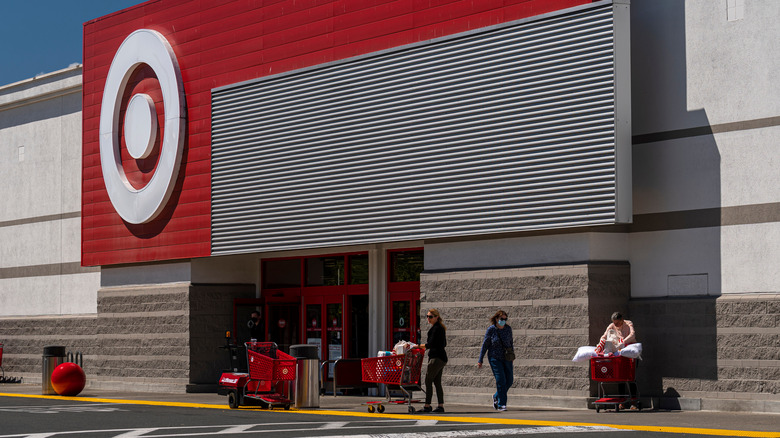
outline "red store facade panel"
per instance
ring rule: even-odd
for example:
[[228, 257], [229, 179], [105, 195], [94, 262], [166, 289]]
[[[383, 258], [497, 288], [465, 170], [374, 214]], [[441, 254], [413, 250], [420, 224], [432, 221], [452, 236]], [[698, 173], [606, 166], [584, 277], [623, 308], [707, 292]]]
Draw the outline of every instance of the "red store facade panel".
[[[211, 90], [218, 87], [422, 41], [589, 3], [584, 0], [564, 0], [424, 1], [420, 0], [378, 1], [251, 1], [197, 2], [177, 0], [155, 0], [93, 20], [84, 24], [83, 117], [82, 262], [85, 266], [118, 264], [203, 257], [211, 255]], [[110, 68], [128, 35], [143, 28], [169, 48], [174, 65], [178, 65], [182, 95], [180, 164], [153, 215], [129, 221], [119, 214], [109, 195], [101, 161], [101, 132], [101, 115]], [[165, 99], [167, 73], [143, 59], [132, 64], [118, 81], [120, 94], [116, 100], [114, 158], [122, 183], [141, 194], [148, 188], [166, 160], [162, 144], [174, 129], [167, 118], [171, 112]], [[157, 116], [156, 141], [141, 158], [128, 152], [127, 140], [122, 132], [128, 105], [136, 94], [148, 96], [150, 111]]]

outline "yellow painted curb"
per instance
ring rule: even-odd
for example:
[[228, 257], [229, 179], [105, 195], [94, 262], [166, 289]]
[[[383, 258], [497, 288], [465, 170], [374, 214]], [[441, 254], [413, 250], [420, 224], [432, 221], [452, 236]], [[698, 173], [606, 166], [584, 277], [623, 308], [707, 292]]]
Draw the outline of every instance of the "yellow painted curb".
[[[302, 410], [272, 410], [277, 413], [289, 413], [338, 416], [359, 417], [428, 420], [490, 424], [540, 426], [600, 426], [626, 430], [704, 435], [741, 437], [770, 438], [780, 438], [780, 432], [752, 431], [662, 426], [624, 425], [595, 423], [525, 420], [519, 419], [471, 417], [398, 414], [376, 414], [361, 412], [350, 412], [327, 410]], [[223, 405], [176, 402], [96, 398], [88, 397], [70, 397], [22, 394], [0, 393], [0, 396], [91, 402], [160, 406], [202, 408], [232, 410], [227, 404]], [[243, 407], [238, 410], [263, 411], [269, 411], [261, 408]]]

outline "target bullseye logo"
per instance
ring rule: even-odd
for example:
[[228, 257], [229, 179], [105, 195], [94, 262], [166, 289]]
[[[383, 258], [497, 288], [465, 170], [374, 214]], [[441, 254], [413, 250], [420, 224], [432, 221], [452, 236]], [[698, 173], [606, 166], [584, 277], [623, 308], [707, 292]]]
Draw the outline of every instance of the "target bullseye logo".
[[[127, 222], [133, 224], [147, 223], [159, 215], [169, 199], [178, 176], [182, 158], [186, 120], [185, 98], [181, 73], [176, 57], [168, 41], [158, 32], [147, 29], [133, 31], [123, 42], [113, 58], [106, 80], [100, 114], [100, 154], [103, 177], [110, 200], [119, 215]], [[123, 133], [118, 132], [122, 99], [129, 80], [137, 68], [144, 65], [152, 69], [158, 78], [164, 106], [164, 122], [158, 164], [150, 181], [143, 187], [136, 189], [129, 182], [122, 165], [120, 134], [123, 134], [129, 155], [137, 160], [149, 157], [157, 141], [157, 114], [152, 98], [145, 94], [135, 94], [129, 100], [125, 113]]]
[[601, 371], [604, 375], [605, 374], [608, 372], [608, 368], [606, 366], [602, 366]]

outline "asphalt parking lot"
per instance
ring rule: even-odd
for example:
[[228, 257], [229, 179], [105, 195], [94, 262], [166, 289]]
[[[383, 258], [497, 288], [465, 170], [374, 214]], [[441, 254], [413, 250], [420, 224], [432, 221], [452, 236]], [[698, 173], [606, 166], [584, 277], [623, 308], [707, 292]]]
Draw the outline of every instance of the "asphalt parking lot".
[[21, 437], [155, 437], [204, 436], [236, 437], [250, 435], [288, 438], [299, 437], [416, 437], [543, 436], [547, 437], [570, 436], [573, 432], [582, 436], [638, 437], [733, 436], [780, 437], [780, 415], [712, 412], [656, 411], [596, 413], [592, 410], [512, 409], [506, 412], [497, 412], [488, 406], [449, 405], [445, 414], [408, 414], [403, 405], [388, 405], [384, 414], [369, 414], [364, 404], [368, 399], [364, 397], [321, 397], [320, 409], [269, 411], [251, 407], [229, 409], [226, 398], [215, 394], [163, 394], [141, 393], [112, 394], [108, 392], [87, 390], [77, 397], [40, 396], [40, 387], [29, 385], [0, 385], [0, 438]]

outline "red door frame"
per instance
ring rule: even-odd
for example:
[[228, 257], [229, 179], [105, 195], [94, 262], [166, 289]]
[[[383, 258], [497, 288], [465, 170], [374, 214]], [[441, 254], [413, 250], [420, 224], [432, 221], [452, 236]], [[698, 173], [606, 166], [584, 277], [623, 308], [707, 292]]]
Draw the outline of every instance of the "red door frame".
[[408, 248], [387, 250], [386, 265], [386, 275], [387, 291], [386, 312], [387, 330], [386, 341], [389, 349], [393, 347], [393, 321], [392, 319], [393, 301], [404, 301], [408, 300], [410, 303], [410, 338], [413, 343], [421, 343], [421, 339], [417, 339], [417, 331], [422, 329], [417, 325], [422, 325], [423, 321], [418, 322], [416, 316], [419, 315], [420, 309], [418, 309], [417, 303], [420, 299], [420, 281], [396, 282], [392, 282], [392, 254], [402, 252], [423, 251], [425, 248], [419, 247], [417, 248]]

